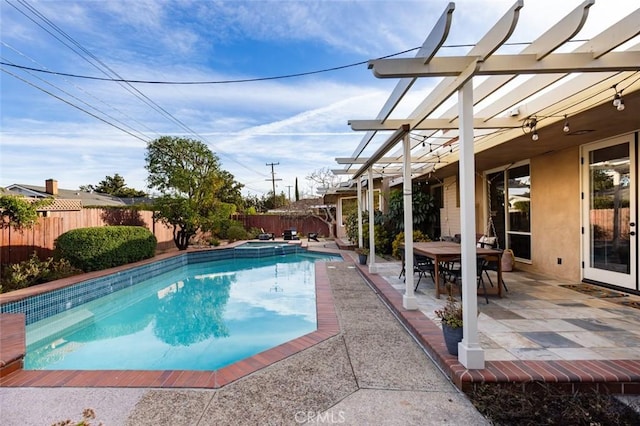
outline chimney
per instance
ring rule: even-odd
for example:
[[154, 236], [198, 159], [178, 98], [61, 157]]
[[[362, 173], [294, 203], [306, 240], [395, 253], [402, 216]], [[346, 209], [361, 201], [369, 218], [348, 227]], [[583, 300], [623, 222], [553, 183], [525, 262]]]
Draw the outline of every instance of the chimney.
[[58, 194], [58, 183], [56, 180], [52, 179], [47, 179], [45, 182], [45, 192], [52, 195], [57, 196]]

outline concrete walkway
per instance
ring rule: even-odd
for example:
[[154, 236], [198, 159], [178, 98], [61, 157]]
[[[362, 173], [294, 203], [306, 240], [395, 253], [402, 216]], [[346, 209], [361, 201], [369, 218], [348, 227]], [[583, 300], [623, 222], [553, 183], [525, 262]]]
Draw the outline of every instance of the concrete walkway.
[[328, 272], [341, 328], [341, 334], [217, 390], [78, 388], [0, 388], [0, 423], [6, 426], [48, 425], [67, 419], [79, 421], [84, 408], [92, 408], [98, 416], [90, 424], [117, 425], [237, 425], [274, 424], [415, 425], [475, 425], [490, 424], [475, 409], [465, 395], [450, 383], [363, 280], [350, 262], [328, 264]]

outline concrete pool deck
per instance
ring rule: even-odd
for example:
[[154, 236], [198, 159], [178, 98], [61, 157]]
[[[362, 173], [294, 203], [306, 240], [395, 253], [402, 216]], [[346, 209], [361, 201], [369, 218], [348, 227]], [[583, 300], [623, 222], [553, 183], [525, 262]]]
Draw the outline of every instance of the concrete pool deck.
[[[102, 422], [105, 426], [120, 425], [295, 424], [306, 423], [339, 423], [349, 425], [378, 424], [400, 425], [417, 424], [488, 424], [467, 399], [436, 366], [412, 337], [400, 324], [374, 291], [364, 281], [353, 264], [349, 261], [341, 263], [327, 263], [326, 273], [335, 305], [335, 313], [339, 326], [335, 335], [217, 389], [197, 389], [62, 387], [0, 387], [0, 422], [4, 425], [42, 425], [68, 419], [79, 421], [83, 409], [92, 408], [97, 415], [95, 423]], [[318, 247], [332, 249], [332, 243], [321, 243]]]

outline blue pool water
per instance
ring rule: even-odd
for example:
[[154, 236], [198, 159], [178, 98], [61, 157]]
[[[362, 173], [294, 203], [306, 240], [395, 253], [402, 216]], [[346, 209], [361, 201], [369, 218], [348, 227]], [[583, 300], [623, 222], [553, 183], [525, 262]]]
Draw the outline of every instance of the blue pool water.
[[214, 370], [316, 330], [315, 279], [314, 263], [318, 260], [336, 260], [340, 258], [302, 252], [254, 259], [240, 258], [183, 265], [168, 272], [37, 322], [27, 325], [27, 354], [25, 358], [25, 369], [124, 370]]

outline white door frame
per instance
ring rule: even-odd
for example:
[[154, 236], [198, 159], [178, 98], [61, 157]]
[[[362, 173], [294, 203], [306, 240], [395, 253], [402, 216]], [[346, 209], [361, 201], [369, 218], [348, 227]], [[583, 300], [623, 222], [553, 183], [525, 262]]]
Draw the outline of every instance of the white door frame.
[[[632, 133], [625, 135], [581, 146], [581, 191], [583, 195], [581, 202], [581, 225], [583, 230], [581, 242], [582, 264], [582, 280], [593, 281], [634, 290], [640, 290], [638, 286], [638, 223], [637, 200], [638, 188], [637, 179], [638, 169], [636, 149], [636, 134]], [[630, 247], [630, 259], [629, 272], [624, 271], [620, 272], [592, 267], [590, 211], [589, 207], [591, 198], [589, 180], [590, 176], [589, 153], [596, 150], [625, 143], [629, 143], [630, 179], [630, 189], [629, 193], [630, 203], [630, 225], [629, 231]]]

